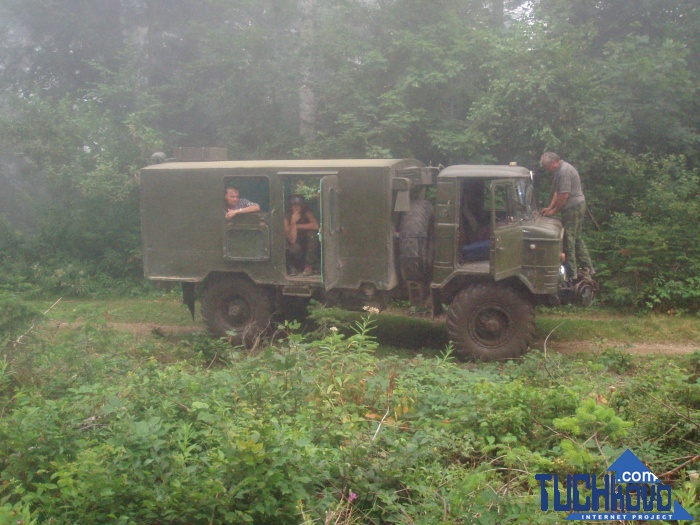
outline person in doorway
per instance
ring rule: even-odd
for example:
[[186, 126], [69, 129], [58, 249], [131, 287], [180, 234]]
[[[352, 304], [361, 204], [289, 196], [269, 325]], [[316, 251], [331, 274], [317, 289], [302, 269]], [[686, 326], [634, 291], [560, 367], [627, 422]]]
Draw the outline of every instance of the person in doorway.
[[301, 195], [295, 194], [290, 196], [284, 219], [287, 242], [287, 251], [288, 273], [296, 276], [302, 267], [302, 276], [309, 276], [318, 272], [317, 268], [318, 264], [320, 248], [318, 237], [319, 223]]
[[484, 180], [470, 180], [463, 185], [462, 194], [462, 204], [461, 215], [462, 221], [461, 230], [463, 241], [461, 244], [469, 244], [488, 240], [490, 236], [490, 216], [484, 209]]
[[571, 279], [577, 279], [579, 266], [585, 272], [592, 276], [595, 272], [587, 247], [581, 236], [583, 222], [586, 211], [586, 201], [582, 189], [579, 173], [572, 165], [562, 160], [556, 153], [546, 152], [541, 157], [540, 164], [543, 169], [553, 174], [551, 203], [540, 212], [545, 216], [552, 216], [560, 212], [562, 224], [564, 228], [564, 254], [572, 272]]
[[256, 203], [250, 201], [244, 198], [240, 198], [240, 191], [235, 187], [227, 187], [225, 191], [225, 218], [229, 221], [238, 215], [241, 214], [256, 212], [260, 211], [260, 206]]
[[488, 260], [490, 247], [490, 215], [484, 208], [484, 180], [471, 180], [464, 183], [462, 189], [461, 217], [459, 246], [461, 259], [463, 263], [477, 261]]

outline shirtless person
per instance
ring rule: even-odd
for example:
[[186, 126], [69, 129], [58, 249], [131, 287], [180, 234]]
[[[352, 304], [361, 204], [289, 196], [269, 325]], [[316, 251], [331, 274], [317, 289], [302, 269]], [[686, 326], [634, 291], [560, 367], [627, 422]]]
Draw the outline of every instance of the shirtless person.
[[287, 241], [287, 251], [288, 271], [290, 275], [296, 275], [303, 264], [302, 276], [310, 276], [317, 272], [317, 267], [319, 255], [319, 249], [318, 232], [320, 225], [313, 213], [305, 203], [303, 197], [297, 194], [290, 196], [284, 218]]

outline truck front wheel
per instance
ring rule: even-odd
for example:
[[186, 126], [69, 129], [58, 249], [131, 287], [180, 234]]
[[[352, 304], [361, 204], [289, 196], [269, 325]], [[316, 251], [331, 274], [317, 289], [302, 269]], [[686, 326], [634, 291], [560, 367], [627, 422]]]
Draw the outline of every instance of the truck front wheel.
[[261, 288], [248, 280], [236, 277], [217, 279], [208, 286], [204, 294], [202, 309], [203, 320], [210, 334], [216, 337], [223, 337], [234, 331], [232, 343], [236, 345], [252, 343], [269, 325], [272, 312], [272, 305], [269, 295]]
[[469, 359], [485, 361], [491, 361], [518, 357], [524, 353], [534, 338], [535, 332], [535, 317], [533, 305], [520, 291], [506, 285], [491, 283], [480, 283], [464, 289], [457, 295], [449, 309], [447, 317], [447, 327], [450, 338], [454, 345], [455, 354], [461, 359]]

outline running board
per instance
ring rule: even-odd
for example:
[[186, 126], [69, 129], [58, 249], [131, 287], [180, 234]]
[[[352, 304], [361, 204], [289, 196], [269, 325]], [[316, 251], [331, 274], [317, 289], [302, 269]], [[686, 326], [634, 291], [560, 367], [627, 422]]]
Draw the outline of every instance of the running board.
[[309, 299], [312, 295], [312, 289], [310, 286], [300, 285], [293, 285], [289, 286], [282, 286], [282, 295], [287, 296], [308, 297]]

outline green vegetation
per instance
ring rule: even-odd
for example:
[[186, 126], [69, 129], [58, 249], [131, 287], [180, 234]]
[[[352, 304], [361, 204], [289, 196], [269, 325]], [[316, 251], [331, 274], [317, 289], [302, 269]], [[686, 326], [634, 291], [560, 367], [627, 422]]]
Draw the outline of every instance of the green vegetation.
[[671, 316], [663, 314], [651, 314], [625, 315], [609, 308], [583, 312], [572, 307], [563, 309], [542, 309], [537, 321], [538, 337], [546, 336], [551, 333], [550, 341], [608, 340], [623, 343], [637, 343], [700, 344], [700, 318], [696, 316]]
[[[493, 0], [436, 0], [422, 4], [416, 1], [298, 0], [208, 2], [204, 6], [184, 0], [107, 0], [102, 3], [0, 0], [6, 30], [1, 38], [0, 171], [0, 289], [37, 298], [49, 294], [77, 297], [133, 296], [142, 293], [137, 174], [153, 152], [183, 146], [224, 146], [232, 159], [413, 157], [434, 165], [516, 162], [534, 169], [543, 150], [555, 150], [580, 170], [590, 210], [599, 228], [587, 223], [585, 233], [602, 282], [599, 301], [619, 307], [661, 312], [697, 312], [700, 308], [700, 247], [698, 89], [700, 85], [700, 8], [691, 0]], [[541, 199], [548, 201], [549, 177], [536, 173]]]
[[[207, 2], [148, 0], [62, 1], [0, 0], [4, 30], [0, 39], [0, 347], [0, 524], [393, 523], [559, 523], [559, 513], [541, 514], [535, 473], [601, 472], [627, 447], [673, 486], [674, 496], [692, 515], [700, 516], [697, 454], [700, 449], [700, 354], [633, 357], [618, 348], [636, 342], [699, 344], [700, 256], [699, 6], [691, 0], [436, 0], [432, 1], [278, 0]], [[115, 328], [117, 323], [154, 323], [199, 328], [173, 293], [143, 282], [140, 249], [138, 172], [156, 149], [171, 152], [177, 146], [226, 146], [231, 159], [414, 157], [431, 164], [516, 162], [533, 169], [543, 150], [555, 150], [579, 169], [596, 228], [587, 223], [586, 234], [601, 284], [599, 302], [636, 315], [600, 310], [541, 309], [538, 318], [538, 348], [519, 361], [494, 364], [459, 364], [450, 357], [443, 325], [425, 319], [316, 312], [317, 332], [288, 327], [289, 334], [250, 354], [198, 333], [172, 336], [156, 329], [137, 334]], [[597, 340], [598, 351], [570, 358], [544, 349], [548, 343]], [[547, 200], [549, 180], [536, 173], [540, 194]]]
[[0, 291], [0, 345], [10, 341], [20, 335], [20, 331], [27, 328], [32, 320], [40, 314], [34, 305], [26, 302], [16, 295]]
[[688, 472], [699, 467], [691, 461], [700, 445], [700, 353], [681, 357], [633, 357], [614, 349], [576, 358], [534, 352], [517, 362], [459, 365], [446, 352], [434, 357], [378, 357], [372, 316], [336, 326], [335, 312], [315, 314], [328, 320], [318, 331], [302, 337], [293, 327], [274, 345], [250, 354], [199, 334], [165, 338], [155, 333], [145, 338], [111, 330], [101, 310], [93, 307], [81, 326], [57, 332], [50, 323], [39, 325], [18, 345], [5, 345], [0, 360], [0, 522], [33, 524], [112, 523], [328, 523], [456, 523], [558, 523], [563, 519], [557, 512], [541, 513], [535, 473], [601, 472], [628, 447], [654, 472], [673, 484], [674, 495], [691, 514], [700, 512], [697, 498], [700, 482]]

